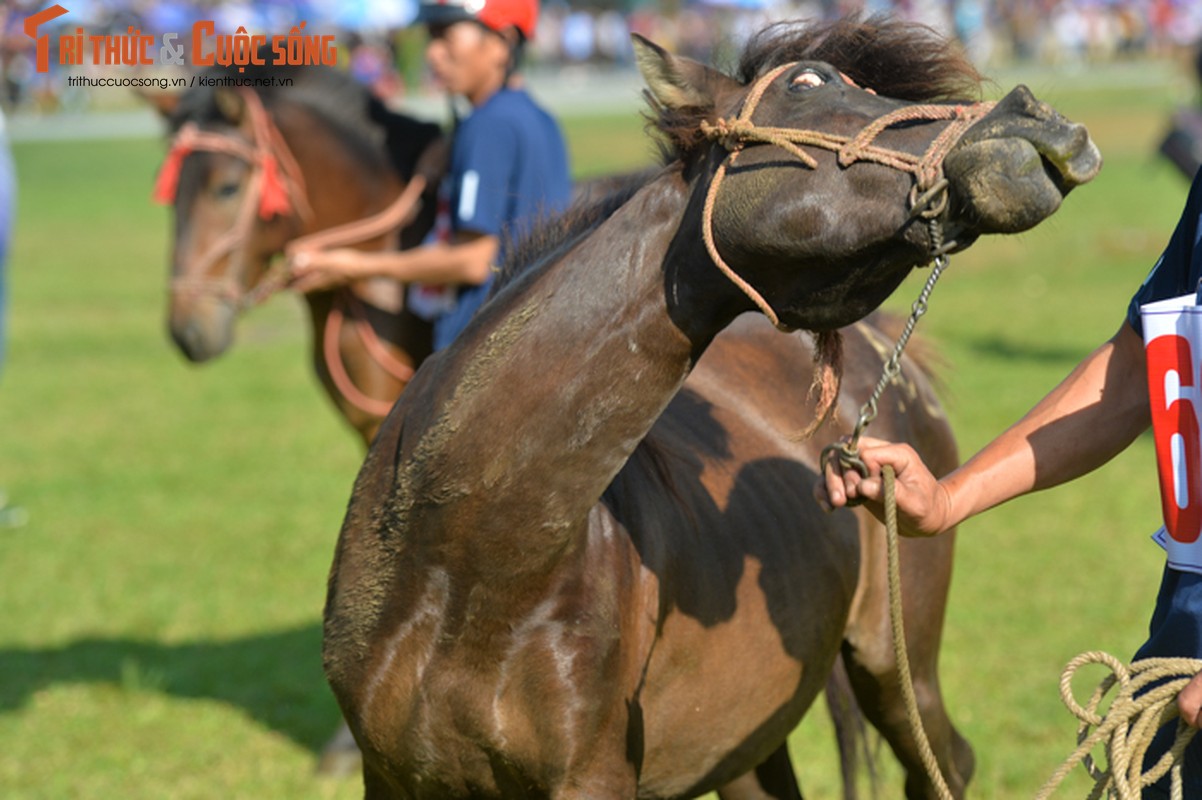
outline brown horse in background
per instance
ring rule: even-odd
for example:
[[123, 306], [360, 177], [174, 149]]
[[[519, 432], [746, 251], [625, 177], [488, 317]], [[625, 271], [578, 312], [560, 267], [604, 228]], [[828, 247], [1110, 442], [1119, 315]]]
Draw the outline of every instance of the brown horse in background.
[[[785, 739], [814, 699], [841, 651], [861, 706], [904, 765], [910, 798], [933, 796], [906, 723], [887, 626], [881, 529], [860, 512], [822, 513], [812, 496], [822, 442], [795, 442], [815, 350], [805, 336], [780, 334], [745, 312], [758, 307], [787, 329], [816, 329], [829, 362], [832, 331], [865, 316], [936, 250], [968, 246], [979, 234], [1022, 231], [1054, 212], [1066, 192], [1095, 175], [1101, 161], [1086, 134], [1018, 87], [992, 109], [941, 102], [976, 90], [975, 71], [925, 30], [893, 22], [849, 20], [815, 28], [779, 27], [751, 43], [736, 80], [642, 42], [637, 48], [659, 123], [679, 158], [654, 179], [595, 214], [580, 214], [490, 300], [456, 342], [423, 365], [385, 422], [358, 477], [332, 565], [325, 619], [326, 674], [362, 750], [367, 797], [688, 797], [724, 786], [797, 797], [796, 783], [766, 784], [756, 767], [781, 763]], [[944, 711], [935, 670], [953, 540], [906, 541], [902, 557], [907, 626], [923, 720], [954, 793], [963, 796], [973, 758]], [[955, 463], [950, 434], [921, 376], [910, 370], [900, 384], [907, 391], [878, 420], [880, 436], [912, 442], [937, 471]], [[847, 338], [848, 390], [866, 396], [886, 345], [868, 326], [857, 326]]]
[[[249, 67], [251, 77], [268, 79], [255, 91], [200, 86], [181, 94], [148, 97], [168, 121], [172, 145], [160, 176], [159, 199], [173, 206], [175, 220], [169, 324], [172, 339], [189, 360], [202, 363], [221, 354], [231, 345], [238, 313], [282, 287], [283, 275], [271, 262], [299, 238], [311, 238], [390, 210], [416, 175], [425, 185], [411, 212], [392, 227], [355, 240], [353, 246], [368, 249], [411, 247], [421, 242], [432, 227], [436, 184], [445, 168], [446, 146], [438, 126], [391, 112], [348, 75], [330, 68]], [[431, 326], [404, 308], [401, 285], [385, 280], [367, 280], [342, 289], [304, 295], [313, 333], [313, 368], [339, 411], [367, 444], [416, 367], [431, 351]]]

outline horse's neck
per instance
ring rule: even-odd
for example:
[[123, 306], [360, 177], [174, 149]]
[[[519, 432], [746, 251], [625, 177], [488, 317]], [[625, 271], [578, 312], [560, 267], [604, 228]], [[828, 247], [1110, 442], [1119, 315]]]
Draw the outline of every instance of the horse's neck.
[[429, 545], [473, 572], [494, 557], [499, 543], [520, 557], [493, 572], [498, 581], [536, 580], [583, 529], [589, 511], [683, 383], [700, 348], [671, 321], [665, 287], [664, 259], [683, 212], [687, 192], [677, 179], [664, 179], [646, 188], [558, 262], [520, 278], [486, 306], [458, 341], [419, 375], [401, 400], [405, 414], [394, 414], [378, 438], [364, 476], [385, 458], [396, 465], [393, 506], [407, 521], [406, 535]]
[[308, 201], [313, 213], [304, 233], [312, 233], [358, 220], [384, 209], [403, 190], [403, 181], [384, 152], [378, 158], [367, 160], [316, 114], [300, 107], [284, 106], [277, 111], [275, 120], [304, 177]]
[[[404, 189], [400, 177], [385, 154], [381, 154], [377, 170], [350, 152], [350, 147], [313, 114], [295, 108], [278, 115], [277, 122], [304, 175], [312, 216], [303, 233], [311, 234], [358, 221], [385, 210]], [[349, 379], [375, 400], [391, 403], [402, 388], [367, 351], [358, 337], [340, 338], [335, 357], [343, 363], [332, 368], [325, 342], [332, 306], [333, 293], [322, 292], [305, 295], [313, 334], [313, 360], [319, 374], [331, 375], [335, 368], [356, 373]], [[368, 319], [378, 337], [391, 345], [399, 361], [416, 365], [429, 348], [411, 339], [410, 330], [400, 323], [404, 286], [385, 278], [357, 282], [348, 289], [375, 311]], [[329, 381], [326, 385], [343, 416], [369, 443], [378, 425], [378, 412], [358, 407]], [[352, 244], [363, 249], [383, 250], [400, 246], [400, 232], [393, 232]]]

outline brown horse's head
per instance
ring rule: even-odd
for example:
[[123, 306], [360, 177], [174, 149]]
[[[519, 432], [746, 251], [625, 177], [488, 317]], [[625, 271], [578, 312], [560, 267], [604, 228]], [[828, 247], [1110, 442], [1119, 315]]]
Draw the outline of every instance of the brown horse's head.
[[[433, 185], [439, 169], [426, 164], [440, 136], [439, 127], [390, 112], [348, 73], [328, 68], [248, 67], [246, 76], [215, 69], [199, 85], [175, 99], [148, 98], [168, 120], [172, 141], [156, 187], [156, 199], [174, 207], [174, 241], [169, 325], [172, 338], [189, 360], [201, 362], [221, 354], [230, 345], [238, 312], [283, 286], [283, 274], [272, 268], [272, 261], [294, 237], [350, 223], [386, 208], [411, 176], [420, 171]], [[407, 226], [400, 236], [403, 246], [420, 240], [431, 216], [427, 212]], [[255, 91], [223, 85], [231, 75], [244, 84], [251, 77], [258, 81]]]
[[306, 203], [300, 175], [294, 166], [281, 164], [281, 142], [272, 138], [279, 135], [256, 94], [221, 87], [188, 97], [181, 106], [186, 116], [176, 116], [173, 143], [160, 174], [155, 198], [174, 206], [174, 248], [172, 257], [169, 326], [172, 339], [191, 361], [201, 362], [222, 354], [232, 342], [235, 317], [262, 286], [272, 259], [303, 227], [302, 211]]
[[737, 79], [666, 52], [645, 40], [635, 41], [638, 60], [648, 85], [655, 123], [695, 184], [692, 210], [702, 222], [689, 233], [712, 241], [707, 250], [714, 263], [731, 270], [757, 304], [784, 327], [828, 330], [851, 323], [881, 304], [913, 267], [929, 262], [936, 254], [965, 247], [982, 233], [1023, 231], [1052, 214], [1069, 189], [1094, 177], [1101, 158], [1082, 126], [1071, 124], [1020, 86], [995, 106], [963, 100], [979, 92], [980, 78], [959, 53], [922, 26], [876, 18], [851, 18], [816, 26], [785, 24], [771, 27], [748, 45]]

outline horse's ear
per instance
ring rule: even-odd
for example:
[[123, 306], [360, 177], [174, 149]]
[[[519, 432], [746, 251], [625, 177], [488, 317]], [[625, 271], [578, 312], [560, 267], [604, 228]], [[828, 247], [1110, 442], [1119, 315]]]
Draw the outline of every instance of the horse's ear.
[[221, 116], [232, 125], [238, 125], [243, 120], [246, 110], [245, 100], [238, 91], [225, 87], [220, 87], [214, 90], [214, 102]]
[[164, 119], [170, 118], [177, 108], [182, 98], [182, 93], [144, 88], [134, 89], [135, 94], [154, 109]]
[[695, 108], [710, 108], [719, 105], [722, 95], [742, 88], [734, 79], [688, 58], [674, 55], [638, 34], [631, 34], [636, 61], [651, 94], [661, 106], [672, 109]]

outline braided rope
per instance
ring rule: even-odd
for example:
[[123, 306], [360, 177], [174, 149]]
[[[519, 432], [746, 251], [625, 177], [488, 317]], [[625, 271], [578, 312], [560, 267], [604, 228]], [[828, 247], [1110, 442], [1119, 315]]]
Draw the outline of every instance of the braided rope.
[[895, 492], [895, 475], [892, 465], [885, 465], [881, 468], [885, 502], [888, 583], [889, 587], [889, 608], [898, 673], [898, 678], [907, 714], [923, 765], [940, 800], [954, 800], [954, 796], [945, 780], [923, 725], [914, 688], [905, 637], [900, 572], [899, 533]]
[[[1172, 799], [1179, 800], [1183, 797], [1182, 754], [1197, 731], [1179, 720], [1173, 745], [1156, 763], [1144, 771], [1144, 758], [1154, 736], [1161, 727], [1179, 716], [1176, 700], [1178, 694], [1202, 668], [1202, 660], [1186, 658], [1149, 658], [1125, 665], [1112, 655], [1092, 650], [1077, 656], [1065, 667], [1060, 680], [1060, 696], [1066, 707], [1079, 721], [1078, 746], [1039, 791], [1035, 800], [1044, 800], [1051, 796], [1070, 771], [1080, 763], [1094, 781], [1089, 798], [1101, 797], [1104, 793], [1122, 800], [1139, 800], [1142, 789], [1170, 774]], [[1104, 666], [1110, 672], [1096, 687], [1084, 706], [1077, 701], [1072, 692], [1072, 680], [1081, 668], [1093, 664]], [[1100, 745], [1104, 746], [1107, 765], [1099, 768], [1091, 752]], [[1105, 697], [1116, 685], [1119, 689], [1103, 714], [1099, 710]]]
[[[717, 168], [708, 188], [703, 209], [702, 234], [708, 253], [721, 272], [749, 298], [777, 329], [789, 330], [762, 294], [730, 267], [718, 250], [714, 232], [713, 216], [719, 190], [729, 170], [747, 144], [769, 144], [785, 150], [811, 169], [818, 169], [818, 161], [801, 147], [810, 146], [835, 152], [840, 166], [845, 168], [859, 161], [876, 163], [914, 175], [916, 183], [912, 199], [938, 185], [943, 178], [943, 160], [968, 129], [993, 109], [995, 102], [985, 102], [968, 105], [919, 104], [903, 107], [875, 119], [852, 137], [820, 131], [755, 125], [752, 117], [769, 85], [797, 62], [780, 65], [759, 78], [750, 91], [741, 111], [735, 118], [720, 118], [714, 123], [703, 121], [699, 128], [705, 137], [722, 145], [729, 152]], [[922, 156], [880, 146], [873, 143], [887, 128], [909, 121], [934, 121], [949, 120], [948, 126], [936, 136]], [[856, 85], [844, 75], [844, 80], [851, 85]], [[943, 210], [941, 203], [933, 214]]]
[[[1093, 650], [1076, 656], [1063, 670], [1060, 681], [1060, 699], [1080, 723], [1077, 736], [1078, 746], [1036, 793], [1035, 800], [1048, 800], [1074, 768], [1081, 764], [1094, 781], [1088, 800], [1107, 796], [1127, 800], [1140, 800], [1143, 789], [1170, 774], [1171, 800], [1183, 800], [1182, 755], [1197, 731], [1180, 720], [1172, 747], [1153, 765], [1144, 771], [1145, 756], [1158, 729], [1180, 715], [1175, 701], [1179, 693], [1202, 668], [1202, 660], [1187, 658], [1148, 658], [1126, 665], [1110, 654]], [[927, 738], [913, 687], [905, 638], [900, 573], [899, 540], [894, 469], [889, 465], [882, 466], [886, 530], [890, 613], [901, 690], [907, 713], [926, 773], [941, 800], [953, 799]], [[1073, 695], [1072, 682], [1079, 670], [1088, 665], [1101, 665], [1109, 671], [1083, 705]], [[1091, 753], [1099, 746], [1104, 747], [1106, 767], [1099, 767]], [[1119, 689], [1103, 714], [1100, 709], [1107, 696], [1116, 685]]]

